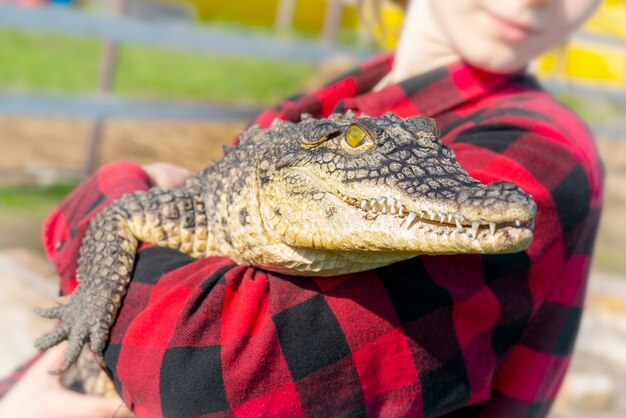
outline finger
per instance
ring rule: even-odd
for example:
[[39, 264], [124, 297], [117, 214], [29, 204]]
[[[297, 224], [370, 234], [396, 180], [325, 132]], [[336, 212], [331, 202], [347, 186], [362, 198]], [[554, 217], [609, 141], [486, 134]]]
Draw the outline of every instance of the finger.
[[154, 163], [141, 166], [148, 175], [151, 185], [163, 188], [170, 188], [182, 186], [186, 180], [190, 178], [192, 174], [188, 169], [171, 163], [161, 162]]
[[133, 416], [128, 409], [124, 405], [121, 399], [117, 396], [109, 398], [80, 394], [65, 390], [58, 393], [55, 397], [54, 402], [50, 402], [47, 406], [47, 410], [50, 416], [57, 416], [67, 418], [78, 418], [91, 417], [95, 418], [126, 417], [131, 417]]
[[49, 370], [55, 370], [61, 367], [63, 363], [64, 355], [66, 351], [67, 347], [67, 341], [63, 341], [57, 345], [45, 351], [44, 353], [38, 361], [36, 361], [30, 369], [33, 373], [38, 373], [43, 372], [47, 375]]

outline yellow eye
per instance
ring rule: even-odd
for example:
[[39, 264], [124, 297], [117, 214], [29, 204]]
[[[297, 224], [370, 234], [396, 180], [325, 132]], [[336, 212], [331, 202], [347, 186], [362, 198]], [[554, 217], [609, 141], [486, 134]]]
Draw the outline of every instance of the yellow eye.
[[355, 148], [359, 146], [367, 135], [366, 131], [357, 125], [354, 124], [350, 126], [346, 133], [346, 141], [351, 147]]

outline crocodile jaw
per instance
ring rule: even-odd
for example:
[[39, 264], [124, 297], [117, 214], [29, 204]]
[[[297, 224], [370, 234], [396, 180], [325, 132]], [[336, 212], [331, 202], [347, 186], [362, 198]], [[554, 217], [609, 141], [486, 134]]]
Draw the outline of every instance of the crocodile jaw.
[[[345, 258], [350, 258], [349, 253], [356, 253], [360, 259], [363, 253], [369, 253], [383, 265], [420, 254], [488, 253], [493, 254], [517, 252], [527, 247], [532, 240], [532, 222], [535, 211], [534, 202], [520, 191], [509, 188], [514, 195], [506, 205], [507, 209], [504, 214], [497, 202], [491, 207], [474, 203], [473, 196], [481, 194], [485, 186], [477, 185], [475, 190], [463, 198], [449, 202], [430, 200], [413, 196], [404, 196], [402, 205], [399, 199], [391, 198], [368, 199], [351, 197], [338, 191], [328, 191], [333, 181], [328, 182], [305, 171], [282, 172], [283, 178], [274, 182], [274, 186], [263, 190], [261, 211], [265, 229], [274, 242], [281, 242], [292, 248], [314, 250], [320, 253], [327, 252], [341, 252]], [[290, 184], [285, 189], [281, 184]]]
[[[299, 201], [300, 210], [293, 213], [287, 209], [278, 216], [274, 211], [262, 210], [268, 237], [268, 245], [261, 249], [254, 258], [253, 263], [269, 270], [305, 276], [312, 275], [328, 276], [369, 270], [425, 254], [433, 255], [466, 253], [497, 254], [521, 251], [529, 245], [533, 238], [532, 229], [528, 226], [505, 226], [498, 229], [492, 234], [490, 228], [479, 228], [475, 236], [469, 228], [460, 233], [456, 227], [439, 225], [416, 218], [410, 221], [408, 215], [403, 218], [390, 215], [366, 213], [360, 209], [350, 205], [327, 206], [329, 212], [303, 217], [302, 214], [310, 209], [303, 201]], [[329, 228], [327, 214], [333, 211], [333, 228]], [[333, 195], [329, 195], [327, 201], [342, 202]], [[315, 201], [313, 207], [320, 207], [320, 201]]]
[[[280, 241], [297, 247], [331, 251], [380, 253], [390, 251], [420, 254], [488, 253], [492, 254], [516, 252], [525, 249], [530, 243], [533, 236], [531, 223], [520, 223], [518, 227], [515, 223], [495, 224], [495, 229], [488, 223], [471, 222], [475, 225], [456, 225], [430, 218], [428, 214], [421, 216], [411, 211], [402, 215], [378, 212], [342, 203], [334, 204], [322, 204], [319, 200], [310, 205], [300, 199], [297, 204], [298, 212], [293, 212], [285, 208], [280, 216], [275, 213], [266, 213], [266, 228], [270, 227], [270, 234]], [[336, 197], [331, 195], [326, 200], [340, 202]], [[325, 206], [319, 211], [315, 211], [314, 207]]]

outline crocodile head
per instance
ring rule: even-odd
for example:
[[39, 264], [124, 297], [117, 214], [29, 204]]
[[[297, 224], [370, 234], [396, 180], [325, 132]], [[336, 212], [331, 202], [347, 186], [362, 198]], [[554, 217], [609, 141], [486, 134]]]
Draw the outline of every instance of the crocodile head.
[[276, 122], [269, 131], [286, 133], [290, 139], [267, 149], [259, 164], [259, 197], [262, 220], [267, 233], [307, 258], [329, 258], [370, 268], [423, 254], [488, 253], [492, 254], [517, 252], [526, 248], [531, 242], [536, 206], [532, 198], [512, 183], [500, 182], [484, 185], [469, 176], [456, 161], [453, 151], [440, 142], [436, 125], [432, 119], [417, 117], [402, 119], [390, 113], [378, 118], [334, 114], [324, 121], [305, 116], [301, 123]]

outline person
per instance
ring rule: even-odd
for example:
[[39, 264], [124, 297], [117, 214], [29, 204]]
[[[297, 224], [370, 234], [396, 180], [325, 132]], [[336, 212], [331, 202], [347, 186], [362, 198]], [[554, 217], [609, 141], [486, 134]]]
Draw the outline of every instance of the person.
[[[537, 204], [535, 238], [526, 251], [505, 255], [421, 256], [376, 270], [330, 278], [307, 278], [278, 275], [217, 256], [196, 260], [174, 250], [152, 247], [140, 249], [131, 283], [105, 351], [107, 369], [126, 404], [139, 416], [351, 416], [546, 417], [568, 368], [580, 320], [591, 256], [601, 211], [603, 172], [591, 135], [576, 115], [560, 104], [525, 71], [533, 57], [559, 44], [593, 12], [598, 0], [448, 0], [413, 0], [406, 5], [405, 22], [396, 51], [372, 58], [341, 79], [261, 113], [254, 122], [264, 128], [276, 118], [298, 121], [303, 112], [319, 118], [349, 110], [374, 117], [391, 111], [402, 117], [421, 115], [436, 119], [443, 140], [470, 175], [483, 182], [510, 181], [533, 196]], [[62, 278], [61, 287], [66, 294], [73, 290], [78, 248], [88, 220], [112, 199], [136, 190], [144, 190], [163, 179], [176, 184], [187, 176], [178, 168], [166, 165], [142, 167], [126, 161], [104, 166], [52, 213], [44, 227], [45, 248]]]

